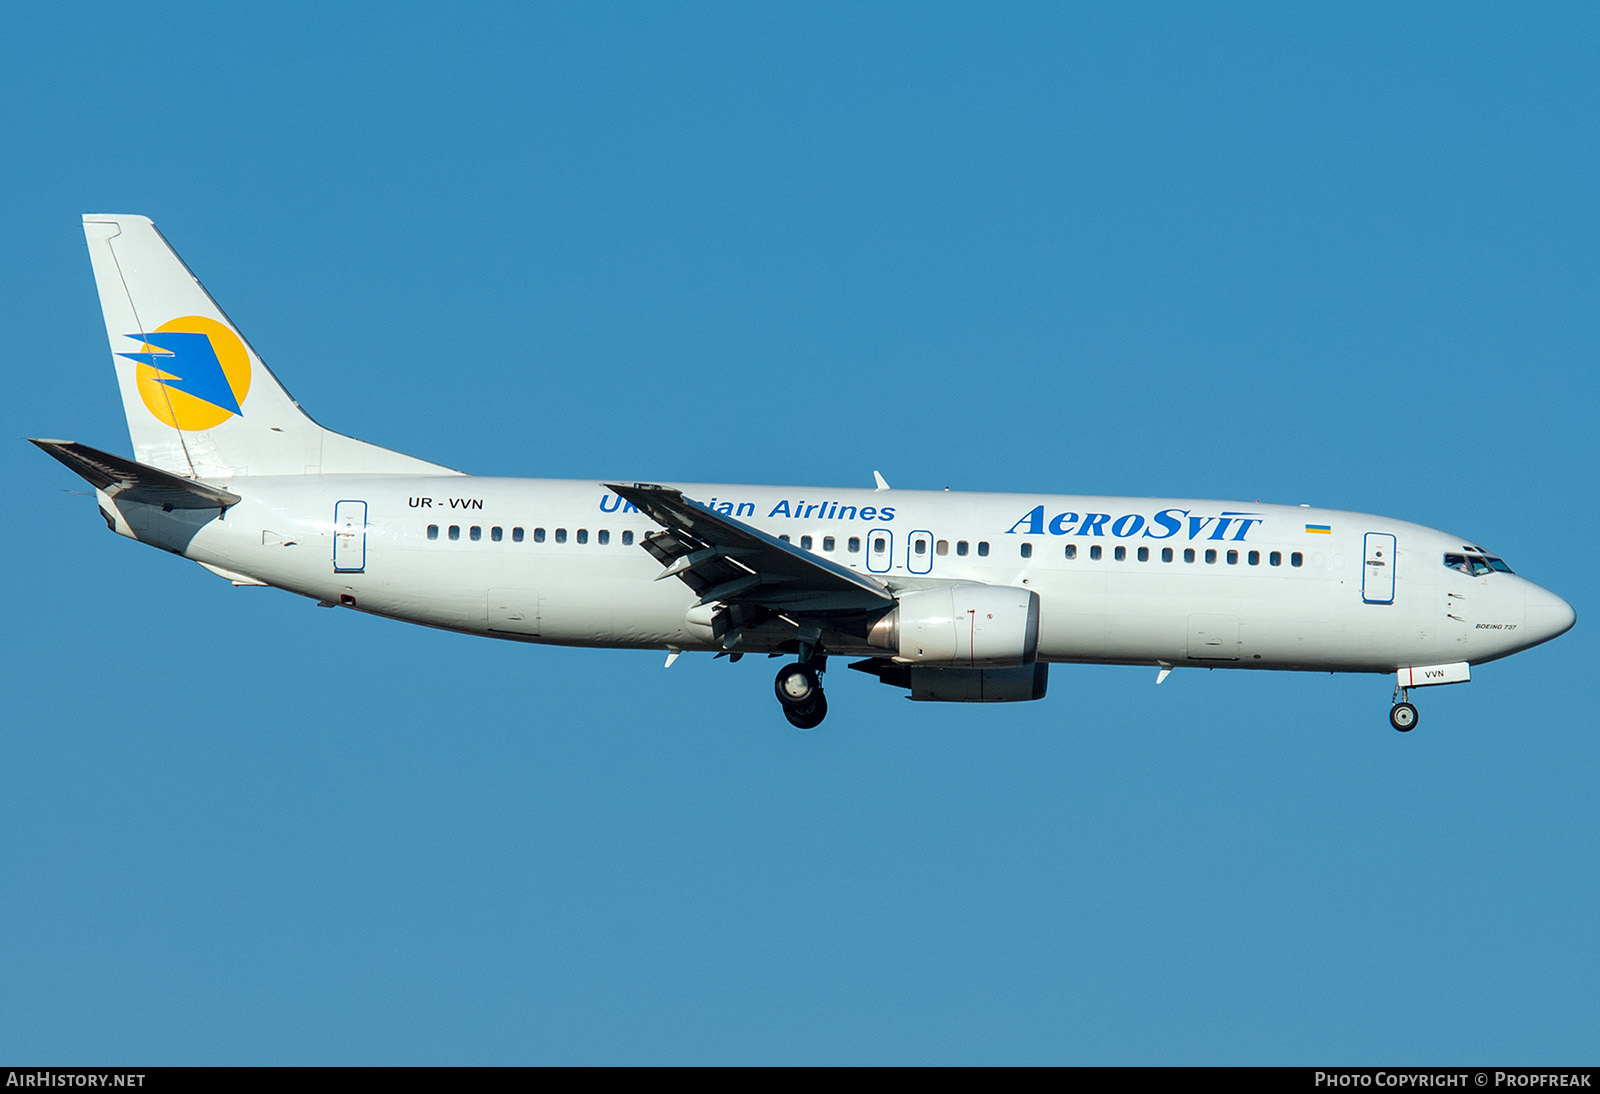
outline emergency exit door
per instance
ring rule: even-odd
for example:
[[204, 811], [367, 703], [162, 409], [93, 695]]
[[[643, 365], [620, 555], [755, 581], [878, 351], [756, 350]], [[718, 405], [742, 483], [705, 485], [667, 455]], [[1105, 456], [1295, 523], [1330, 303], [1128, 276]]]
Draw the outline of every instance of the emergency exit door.
[[906, 567], [909, 572], [915, 574], [929, 574], [933, 565], [933, 542], [931, 533], [924, 531], [914, 531], [908, 537], [906, 560]]
[[892, 529], [878, 528], [869, 532], [867, 536], [866, 568], [873, 573], [888, 573], [892, 567], [894, 552], [894, 533]]

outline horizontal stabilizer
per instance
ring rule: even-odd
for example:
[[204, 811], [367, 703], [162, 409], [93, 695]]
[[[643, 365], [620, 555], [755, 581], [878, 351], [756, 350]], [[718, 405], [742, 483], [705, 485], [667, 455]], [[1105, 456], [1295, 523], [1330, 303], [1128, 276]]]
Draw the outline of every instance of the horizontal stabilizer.
[[240, 496], [229, 491], [175, 475], [169, 472], [72, 441], [29, 438], [31, 442], [58, 460], [99, 490], [116, 499], [161, 506], [168, 509], [193, 509], [216, 508], [224, 511], [241, 500]]

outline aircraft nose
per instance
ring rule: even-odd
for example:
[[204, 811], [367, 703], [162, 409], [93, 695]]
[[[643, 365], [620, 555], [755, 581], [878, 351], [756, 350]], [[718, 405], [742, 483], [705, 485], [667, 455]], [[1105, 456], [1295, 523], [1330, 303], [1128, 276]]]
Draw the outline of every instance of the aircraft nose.
[[1525, 625], [1534, 644], [1544, 642], [1563, 634], [1574, 626], [1576, 618], [1575, 611], [1570, 604], [1555, 594], [1537, 585], [1530, 585], [1526, 593]]

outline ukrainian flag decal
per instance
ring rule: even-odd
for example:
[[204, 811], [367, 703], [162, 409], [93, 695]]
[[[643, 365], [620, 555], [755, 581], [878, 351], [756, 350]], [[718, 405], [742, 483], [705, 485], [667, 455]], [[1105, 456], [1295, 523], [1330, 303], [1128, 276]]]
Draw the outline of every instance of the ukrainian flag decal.
[[1331, 534], [1331, 525], [1321, 524], [1305, 524], [1305, 532], [1309, 534]]

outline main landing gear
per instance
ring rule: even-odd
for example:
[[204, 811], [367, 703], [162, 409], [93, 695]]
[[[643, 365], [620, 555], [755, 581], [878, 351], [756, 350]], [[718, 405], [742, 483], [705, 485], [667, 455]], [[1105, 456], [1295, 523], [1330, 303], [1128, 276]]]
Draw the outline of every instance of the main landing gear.
[[1416, 707], [1408, 701], [1408, 689], [1401, 687], [1396, 687], [1394, 697], [1395, 701], [1390, 714], [1390, 722], [1392, 727], [1399, 732], [1409, 732], [1418, 724], [1419, 715]]
[[820, 657], [812, 657], [782, 667], [778, 672], [775, 681], [775, 693], [789, 722], [797, 728], [804, 730], [813, 729], [823, 721], [827, 712], [827, 704], [820, 680], [824, 659]]

